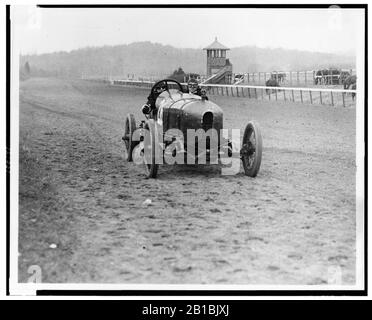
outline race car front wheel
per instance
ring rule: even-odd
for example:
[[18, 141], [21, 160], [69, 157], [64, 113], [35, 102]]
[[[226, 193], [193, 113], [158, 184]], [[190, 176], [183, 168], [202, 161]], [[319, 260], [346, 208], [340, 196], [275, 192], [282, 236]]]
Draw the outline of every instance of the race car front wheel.
[[247, 125], [244, 132], [241, 151], [240, 152], [241, 158], [243, 165], [244, 171], [247, 176], [254, 177], [256, 176], [260, 168], [262, 156], [262, 139], [260, 130], [258, 124], [252, 121], [250, 121]]
[[136, 146], [136, 142], [134, 141], [133, 140], [133, 134], [136, 129], [136, 123], [135, 118], [133, 114], [128, 114], [125, 121], [124, 130], [124, 134], [122, 138], [123, 142], [124, 140], [126, 154], [125, 156], [126, 160], [130, 162], [133, 161], [132, 153], [135, 146]]

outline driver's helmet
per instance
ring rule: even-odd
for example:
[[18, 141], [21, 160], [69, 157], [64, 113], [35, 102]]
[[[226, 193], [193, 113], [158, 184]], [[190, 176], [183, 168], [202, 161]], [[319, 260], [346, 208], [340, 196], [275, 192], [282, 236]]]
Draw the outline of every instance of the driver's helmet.
[[198, 83], [196, 79], [190, 79], [188, 83], [189, 92], [195, 94], [197, 91], [198, 87]]

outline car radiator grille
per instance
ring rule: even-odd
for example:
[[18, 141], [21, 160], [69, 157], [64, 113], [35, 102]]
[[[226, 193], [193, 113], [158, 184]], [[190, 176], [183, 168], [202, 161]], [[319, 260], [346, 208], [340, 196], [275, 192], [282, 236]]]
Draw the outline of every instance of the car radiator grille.
[[213, 126], [213, 113], [208, 111], [209, 112], [204, 113], [202, 120], [202, 126], [205, 131], [212, 128]]

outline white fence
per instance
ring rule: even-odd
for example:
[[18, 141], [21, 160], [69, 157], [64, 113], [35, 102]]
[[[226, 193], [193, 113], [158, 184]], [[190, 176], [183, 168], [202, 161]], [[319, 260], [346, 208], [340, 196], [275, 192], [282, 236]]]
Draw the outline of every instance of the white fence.
[[[331, 89], [319, 88], [280, 87], [253, 86], [249, 85], [236, 85], [214, 84], [201, 84], [199, 85], [207, 90], [208, 95], [217, 95], [266, 100], [283, 101], [287, 101], [322, 105], [341, 106], [346, 107], [355, 106], [355, 102], [356, 90]], [[90, 79], [88, 80], [104, 82], [114, 86], [132, 86], [142, 88], [151, 88], [154, 83], [153, 81], [123, 80], [114, 80], [104, 79]], [[186, 82], [181, 85], [187, 86]]]
[[346, 107], [355, 105], [356, 90], [331, 89], [288, 87], [272, 87], [260, 86], [238, 85], [201, 84], [201, 86], [207, 89], [210, 94], [214, 94], [227, 96], [244, 97], [266, 100], [273, 100], [277, 101], [279, 100], [323, 105], [326, 104], [333, 106], [341, 106]]
[[[249, 84], [258, 85], [265, 84], [272, 76], [276, 78], [281, 85], [287, 85], [291, 86], [296, 85], [298, 86], [303, 85], [307, 86], [310, 85], [335, 85], [342, 84], [343, 77], [339, 78], [340, 74], [332, 74], [332, 70], [330, 70], [331, 74], [325, 75], [316, 76], [317, 70], [312, 70], [310, 71], [283, 71], [261, 72], [244, 73], [244, 83]], [[355, 69], [342, 69], [341, 71], [350, 73], [350, 75], [355, 75]]]

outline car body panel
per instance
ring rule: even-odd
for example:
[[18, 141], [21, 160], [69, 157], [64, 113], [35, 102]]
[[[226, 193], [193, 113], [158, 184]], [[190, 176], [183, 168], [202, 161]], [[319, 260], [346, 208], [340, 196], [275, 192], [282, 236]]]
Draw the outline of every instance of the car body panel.
[[170, 129], [177, 129], [181, 131], [186, 141], [187, 129], [195, 129], [193, 130], [203, 129], [206, 131], [212, 128], [217, 130], [218, 134], [223, 127], [223, 111], [219, 106], [212, 102], [201, 98], [200, 96], [188, 93], [183, 93], [176, 90], [170, 90], [160, 94], [156, 100], [157, 116], [158, 124], [162, 124], [164, 133]]

